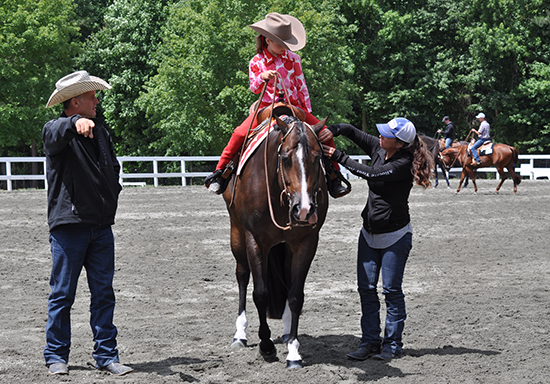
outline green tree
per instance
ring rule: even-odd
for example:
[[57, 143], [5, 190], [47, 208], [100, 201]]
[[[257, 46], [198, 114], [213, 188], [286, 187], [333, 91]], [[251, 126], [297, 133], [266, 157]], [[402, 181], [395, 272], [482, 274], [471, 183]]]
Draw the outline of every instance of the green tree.
[[48, 97], [55, 88], [55, 82], [66, 73], [66, 69], [72, 67], [72, 62], [79, 49], [78, 36], [78, 28], [74, 20], [74, 7], [71, 0], [42, 0], [38, 2], [31, 0], [2, 0], [0, 4], [0, 154], [5, 155], [36, 155], [40, 149], [41, 129], [45, 122], [55, 116], [55, 112], [45, 108]]
[[159, 72], [147, 85], [147, 92], [140, 97], [141, 104], [147, 111], [149, 122], [162, 133], [162, 138], [153, 144], [158, 154], [184, 155], [219, 154], [236, 126], [246, 117], [249, 107], [258, 97], [249, 90], [248, 63], [254, 54], [254, 32], [248, 26], [272, 11], [291, 14], [299, 18], [304, 24], [308, 33], [308, 43], [301, 53], [304, 71], [312, 99], [314, 114], [321, 117], [331, 114], [335, 123], [350, 111], [349, 99], [353, 84], [349, 81], [351, 62], [347, 56], [345, 41], [346, 28], [334, 12], [335, 1], [303, 2], [278, 1], [271, 4], [263, 4], [255, 1], [217, 0], [207, 2], [191, 0], [172, 4], [164, 31], [163, 43], [158, 51]]
[[157, 154], [150, 144], [159, 139], [158, 131], [150, 128], [143, 109], [136, 103], [145, 83], [156, 73], [157, 65], [152, 58], [160, 41], [160, 31], [165, 22], [165, 18], [167, 1], [129, 0], [118, 0], [105, 11], [104, 27], [90, 36], [81, 55], [78, 59], [79, 67], [87, 70], [91, 73], [107, 80], [114, 88], [101, 94], [101, 107], [110, 128], [114, 133], [113, 137], [116, 153], [123, 155], [152, 155]]

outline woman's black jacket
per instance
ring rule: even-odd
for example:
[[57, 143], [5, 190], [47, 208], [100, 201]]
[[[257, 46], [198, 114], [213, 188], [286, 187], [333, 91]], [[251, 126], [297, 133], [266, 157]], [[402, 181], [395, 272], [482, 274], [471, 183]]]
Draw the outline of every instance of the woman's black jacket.
[[408, 199], [413, 184], [412, 165], [412, 155], [404, 150], [400, 150], [387, 160], [385, 160], [386, 151], [380, 147], [379, 139], [360, 130], [349, 124], [337, 124], [328, 127], [334, 136], [343, 135], [355, 142], [365, 153], [371, 157], [371, 165], [364, 165], [354, 160], [344, 153], [338, 150], [334, 152], [332, 159], [343, 165], [354, 174], [367, 180], [369, 187], [369, 194], [367, 203], [362, 213], [364, 228], [370, 233], [378, 234], [392, 232], [402, 228], [410, 222]]

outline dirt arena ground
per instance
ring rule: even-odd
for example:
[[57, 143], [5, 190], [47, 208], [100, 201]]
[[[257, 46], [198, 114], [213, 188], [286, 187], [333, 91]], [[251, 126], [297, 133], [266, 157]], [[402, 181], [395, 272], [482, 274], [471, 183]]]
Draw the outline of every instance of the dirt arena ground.
[[[234, 352], [230, 348], [237, 312], [237, 288], [229, 245], [229, 219], [222, 198], [209, 193], [202, 187], [128, 188], [122, 191], [115, 229], [117, 253], [115, 284], [117, 299], [115, 322], [119, 330], [119, 349], [122, 362], [133, 366], [136, 371], [119, 379], [90, 368], [92, 343], [88, 319], [89, 296], [84, 273], [81, 277], [77, 300], [72, 312], [73, 340], [68, 377], [50, 377], [42, 358], [50, 265], [45, 191], [0, 191], [0, 326], [0, 383], [230, 383], [302, 383], [306, 384], [371, 382], [382, 383], [548, 383], [550, 379], [550, 261], [548, 247], [550, 207], [550, 181], [523, 181], [514, 197], [510, 180], [505, 183], [499, 196], [494, 194], [496, 181], [482, 180], [476, 196], [470, 186], [458, 195], [443, 187], [426, 190], [414, 188], [410, 200], [414, 230], [413, 247], [404, 279], [408, 314], [404, 338], [404, 357], [386, 363], [374, 361], [353, 362], [344, 355], [358, 346], [360, 313], [355, 274], [356, 243], [361, 223], [359, 214], [366, 200], [367, 182], [354, 180], [352, 194], [331, 202], [328, 218], [322, 230], [319, 249], [306, 283], [306, 300], [300, 324], [301, 352], [306, 366], [302, 370], [285, 369], [286, 346], [277, 343], [279, 361], [268, 363], [257, 357], [257, 317], [249, 289], [249, 348]], [[281, 321], [270, 321], [274, 337], [281, 335]]]

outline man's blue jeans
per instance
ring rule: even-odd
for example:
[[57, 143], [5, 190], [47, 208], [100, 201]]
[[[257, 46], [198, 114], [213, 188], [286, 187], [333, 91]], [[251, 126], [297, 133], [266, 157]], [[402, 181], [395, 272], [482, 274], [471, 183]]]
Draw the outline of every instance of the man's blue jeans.
[[477, 149], [485, 143], [488, 139], [479, 139], [472, 145], [471, 150], [472, 155], [476, 162], [480, 163], [480, 158]]
[[[369, 246], [361, 233], [359, 238], [357, 271], [358, 277], [358, 290], [360, 295], [362, 314], [361, 321], [362, 335], [360, 347], [370, 344], [382, 344], [382, 350], [396, 354], [402, 353], [402, 336], [406, 317], [405, 304], [405, 298], [402, 288], [404, 270], [412, 245], [412, 233], [407, 233], [396, 243], [385, 249], [374, 249]], [[382, 275], [382, 283], [387, 311], [385, 322], [384, 338], [381, 340], [380, 313], [380, 302], [377, 292], [377, 287], [380, 271]]]
[[452, 145], [453, 139], [449, 138], [446, 138], [445, 141], [445, 149], [447, 149], [451, 147]]
[[93, 354], [99, 369], [113, 362], [118, 362], [118, 352], [116, 348], [116, 342], [117, 330], [113, 323], [115, 300], [112, 284], [114, 272], [114, 237], [110, 226], [85, 228], [77, 227], [61, 226], [51, 231], [50, 238], [52, 261], [52, 268], [50, 280], [51, 292], [48, 302], [48, 319], [46, 327], [46, 338], [47, 344], [44, 350], [44, 355], [47, 365], [58, 362], [68, 363], [71, 341], [70, 311], [75, 299], [77, 284], [82, 268], [86, 268], [87, 278], [91, 296], [90, 313], [90, 323], [95, 344]]

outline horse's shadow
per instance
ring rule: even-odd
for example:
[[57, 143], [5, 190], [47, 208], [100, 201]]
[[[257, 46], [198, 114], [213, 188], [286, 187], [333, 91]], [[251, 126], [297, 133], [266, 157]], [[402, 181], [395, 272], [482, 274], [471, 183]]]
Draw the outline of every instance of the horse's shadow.
[[[348, 359], [346, 354], [357, 349], [360, 341], [358, 337], [351, 335], [330, 335], [314, 337], [302, 333], [299, 337], [301, 344], [300, 352], [304, 360], [305, 366], [310, 366], [330, 364], [347, 368], [358, 368], [365, 371], [356, 378], [360, 381], [374, 381], [386, 377], [406, 377], [408, 374], [389, 364], [374, 360], [356, 361]], [[404, 356], [411, 356], [416, 358], [428, 355], [442, 356], [447, 355], [481, 354], [489, 356], [501, 354], [495, 351], [450, 346], [452, 345], [448, 345], [441, 348], [404, 349]]]

